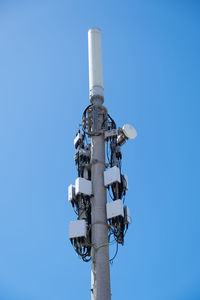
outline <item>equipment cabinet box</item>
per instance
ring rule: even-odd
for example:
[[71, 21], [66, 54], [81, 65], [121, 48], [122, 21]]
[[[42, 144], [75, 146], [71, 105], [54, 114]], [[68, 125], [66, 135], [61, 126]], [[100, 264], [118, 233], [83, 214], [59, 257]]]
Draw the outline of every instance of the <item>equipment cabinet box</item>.
[[75, 198], [75, 186], [71, 184], [71, 185], [68, 186], [68, 201], [72, 202]]
[[84, 178], [79, 177], [76, 179], [75, 186], [75, 194], [77, 194], [75, 195], [82, 194], [90, 196], [92, 195], [92, 185], [91, 181], [88, 180]]
[[106, 170], [105, 172], [104, 170], [104, 184], [107, 188], [107, 186], [113, 184], [111, 183], [119, 182], [119, 183], [121, 182], [120, 169], [117, 167], [115, 166], [111, 168]]
[[84, 220], [78, 220], [76, 221], [71, 221], [69, 224], [69, 237], [70, 239], [75, 238], [82, 237], [86, 237], [86, 231], [87, 233], [86, 226], [86, 221]]
[[117, 200], [115, 200], [111, 202], [108, 202], [106, 205], [107, 214], [107, 218], [108, 220], [118, 216], [120, 216], [124, 217], [123, 201], [119, 199]]
[[124, 206], [124, 224], [130, 224], [131, 222], [130, 211], [128, 206]]

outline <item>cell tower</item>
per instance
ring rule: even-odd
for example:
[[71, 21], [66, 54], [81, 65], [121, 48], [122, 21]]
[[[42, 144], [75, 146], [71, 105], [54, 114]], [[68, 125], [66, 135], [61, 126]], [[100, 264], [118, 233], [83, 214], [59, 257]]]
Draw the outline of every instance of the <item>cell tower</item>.
[[[70, 222], [69, 229], [69, 239], [78, 256], [85, 262], [91, 261], [92, 268], [91, 273], [91, 300], [111, 300], [110, 279], [110, 265], [117, 253], [119, 244], [123, 245], [126, 232], [130, 223], [130, 215], [128, 206], [124, 205], [126, 193], [128, 189], [128, 182], [127, 175], [123, 174], [121, 168], [122, 155], [121, 150], [121, 146], [129, 139], [135, 138], [137, 134], [135, 129], [130, 125], [126, 124], [121, 128], [117, 128], [116, 124], [103, 105], [104, 101], [104, 93], [102, 67], [101, 40], [101, 31], [97, 28], [93, 28], [88, 31], [89, 80], [89, 86], [90, 104], [84, 111], [82, 117], [82, 122], [74, 140], [74, 144], [76, 151], [74, 156], [75, 164], [77, 168], [78, 174], [75, 184], [68, 187], [68, 198], [77, 216], [77, 220]], [[113, 258], [109, 259], [109, 245], [116, 242], [116, 252]], [[111, 201], [107, 202], [107, 190]]]

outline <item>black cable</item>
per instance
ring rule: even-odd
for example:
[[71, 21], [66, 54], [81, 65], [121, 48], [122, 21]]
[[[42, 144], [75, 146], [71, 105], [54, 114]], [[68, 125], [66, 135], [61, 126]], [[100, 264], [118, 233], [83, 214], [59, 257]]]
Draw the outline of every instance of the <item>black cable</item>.
[[88, 262], [91, 260], [90, 254], [90, 247], [88, 248], [87, 246], [86, 248], [86, 252], [84, 253], [82, 253], [82, 246], [81, 248], [75, 247], [75, 250], [77, 254], [83, 261]]
[[78, 165], [77, 163], [78, 169], [78, 177], [80, 177], [80, 168], [79, 155], [79, 150], [78, 153]]
[[109, 162], [109, 158], [108, 147], [108, 140], [106, 143], [106, 154], [108, 162]]
[[74, 207], [73, 209], [74, 211], [77, 216], [78, 216], [78, 212], [77, 209], [76, 211]]
[[113, 127], [112, 129], [116, 129], [116, 123], [115, 122], [109, 114], [107, 114], [111, 121], [112, 121]]
[[83, 113], [82, 120], [84, 116], [85, 117], [86, 117], [86, 113], [88, 109], [92, 106], [94, 105], [92, 104], [91, 104], [87, 106]]
[[125, 193], [123, 193], [122, 199], [123, 201], [123, 205], [125, 202]]
[[109, 144], [108, 146], [109, 142], [107, 140], [106, 145], [106, 152], [107, 158], [109, 165], [110, 167], [111, 165], [111, 154], [109, 152]]
[[[100, 133], [92, 133], [86, 132], [84, 127], [86, 127], [82, 125], [82, 129], [85, 135], [86, 134], [89, 136], [98, 136], [102, 134]], [[86, 119], [86, 113], [89, 108], [93, 106], [93, 104], [91, 104], [87, 106], [83, 113], [82, 118], [82, 123], [83, 121], [84, 116]], [[106, 121], [104, 119], [103, 123]], [[103, 126], [103, 124], [101, 125]]]
[[110, 186], [108, 186], [108, 190], [110, 198], [113, 200], [114, 200], [114, 198], [111, 194], [110, 190]]
[[118, 241], [116, 244], [116, 250], [114, 256], [109, 260], [110, 264], [112, 264], [114, 260], [117, 255], [118, 251]]
[[128, 229], [128, 224], [126, 224], [126, 226], [124, 230], [124, 238], [126, 234]]
[[82, 258], [84, 262], [89, 262], [91, 259], [91, 257], [87, 258], [89, 259], [83, 258]]
[[86, 113], [88, 109], [92, 106], [94, 105], [92, 104], [91, 104], [87, 106], [84, 111], [82, 117], [82, 129], [85, 136], [86, 134], [89, 135], [89, 133], [85, 131], [85, 127], [87, 127], [83, 125], [83, 118], [85, 117], [86, 119]]
[[106, 119], [104, 114], [103, 117], [103, 121], [101, 127], [101, 129], [105, 128], [103, 127], [106, 121], [107, 121], [107, 117]]

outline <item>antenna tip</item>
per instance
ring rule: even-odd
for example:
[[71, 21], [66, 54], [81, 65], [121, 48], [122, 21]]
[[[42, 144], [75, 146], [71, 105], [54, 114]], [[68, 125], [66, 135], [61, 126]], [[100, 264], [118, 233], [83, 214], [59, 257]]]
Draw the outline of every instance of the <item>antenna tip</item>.
[[90, 32], [96, 32], [94, 31], [98, 32], [102, 32], [101, 31], [99, 28], [95, 27], [91, 28], [88, 30], [88, 34]]

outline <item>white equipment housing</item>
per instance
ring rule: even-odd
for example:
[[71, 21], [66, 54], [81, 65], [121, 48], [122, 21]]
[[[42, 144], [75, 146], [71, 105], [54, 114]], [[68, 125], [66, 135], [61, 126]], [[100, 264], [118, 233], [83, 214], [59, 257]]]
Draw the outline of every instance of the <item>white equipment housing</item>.
[[108, 220], [118, 216], [120, 216], [124, 217], [123, 201], [120, 199], [116, 200], [115, 200], [111, 202], [108, 202], [106, 205], [107, 214], [107, 218]]
[[121, 182], [120, 169], [117, 167], [115, 166], [111, 168], [106, 170], [105, 172], [104, 170], [104, 184], [106, 187], [112, 184], [112, 183], [119, 182], [119, 183]]
[[74, 140], [74, 144], [75, 148], [77, 148], [83, 138], [83, 135], [80, 133], [78, 133], [75, 138]]
[[68, 186], [68, 201], [73, 202], [71, 201], [75, 200], [75, 186], [71, 184], [71, 185]]
[[86, 237], [87, 229], [86, 221], [84, 220], [79, 220], [75, 221], [71, 221], [69, 224], [69, 237], [70, 239], [77, 238]]
[[129, 206], [124, 206], [124, 224], [130, 224], [131, 223], [130, 210], [128, 207]]
[[92, 185], [91, 181], [81, 177], [78, 177], [75, 182], [75, 195], [82, 194], [90, 196], [92, 195]]

